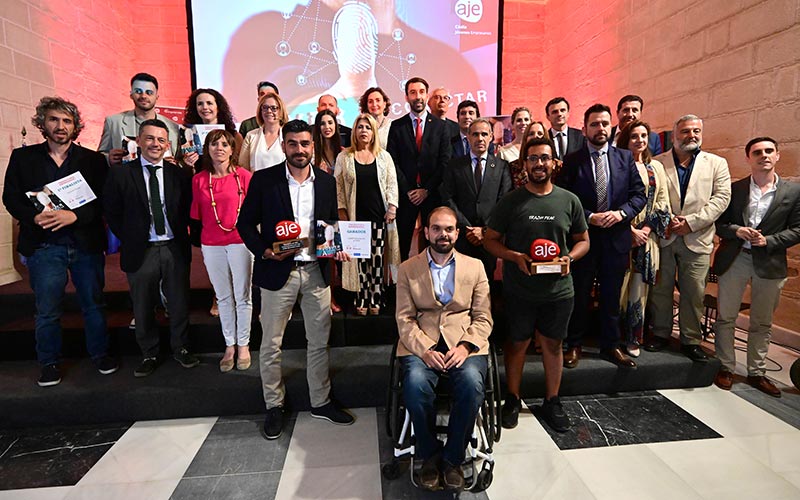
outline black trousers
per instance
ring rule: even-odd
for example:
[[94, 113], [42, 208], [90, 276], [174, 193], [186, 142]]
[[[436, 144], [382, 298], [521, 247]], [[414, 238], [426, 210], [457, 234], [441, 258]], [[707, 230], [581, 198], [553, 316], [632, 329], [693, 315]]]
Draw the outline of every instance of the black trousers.
[[589, 312], [591, 301], [591, 293], [595, 277], [599, 283], [600, 328], [599, 345], [602, 350], [619, 347], [621, 336], [619, 324], [621, 288], [629, 261], [629, 253], [620, 254], [608, 245], [592, 240], [593, 245], [587, 255], [572, 264], [571, 269], [575, 293], [574, 309], [569, 323], [568, 334], [565, 344], [569, 347], [580, 346], [591, 319]]
[[137, 341], [144, 357], [156, 357], [159, 351], [159, 332], [155, 317], [154, 307], [160, 302], [159, 283], [161, 284], [168, 303], [171, 351], [176, 352], [187, 345], [188, 339], [189, 318], [188, 307], [190, 265], [174, 242], [170, 241], [165, 244], [160, 242], [146, 249], [143, 263], [137, 271], [127, 273], [136, 325], [135, 332]]
[[428, 216], [431, 211], [441, 204], [438, 194], [430, 193], [423, 203], [418, 206], [412, 204], [408, 198], [407, 193], [401, 193], [396, 222], [397, 226], [400, 252], [402, 261], [408, 260], [416, 221], [418, 214], [421, 218], [423, 227], [426, 225]]

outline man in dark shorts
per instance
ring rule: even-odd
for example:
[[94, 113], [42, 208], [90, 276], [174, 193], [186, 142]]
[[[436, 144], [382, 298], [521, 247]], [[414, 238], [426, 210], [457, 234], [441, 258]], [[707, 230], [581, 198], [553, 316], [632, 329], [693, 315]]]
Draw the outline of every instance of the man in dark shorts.
[[[542, 416], [549, 426], [559, 432], [565, 432], [571, 424], [558, 399], [562, 370], [562, 341], [566, 338], [568, 325], [573, 306], [574, 292], [569, 264], [585, 255], [589, 249], [588, 229], [581, 204], [576, 196], [551, 182], [555, 149], [548, 138], [534, 138], [525, 143], [522, 156], [529, 181], [525, 186], [513, 191], [500, 200], [491, 215], [483, 246], [493, 255], [506, 261], [503, 267], [503, 291], [510, 336], [504, 351], [507, 385], [507, 395], [502, 411], [502, 426], [513, 429], [517, 424], [521, 405], [519, 395], [521, 379], [526, 352], [534, 332], [540, 337], [545, 375], [546, 395], [542, 408]], [[532, 260], [529, 254], [532, 243], [538, 239], [546, 239], [557, 244], [561, 253], [552, 260], [567, 264], [561, 274], [545, 274], [531, 275], [530, 264]]]

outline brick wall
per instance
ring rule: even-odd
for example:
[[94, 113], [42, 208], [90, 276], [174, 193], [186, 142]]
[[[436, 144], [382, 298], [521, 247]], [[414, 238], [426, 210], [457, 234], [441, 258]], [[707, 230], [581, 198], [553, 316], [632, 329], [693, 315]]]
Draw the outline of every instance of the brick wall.
[[[41, 141], [41, 134], [29, 123], [36, 104], [42, 96], [56, 94], [77, 103], [87, 125], [78, 140], [84, 146], [95, 148], [100, 139], [104, 116], [130, 107], [128, 78], [137, 71], [148, 71], [160, 79], [160, 104], [182, 106], [190, 89], [189, 67], [185, 4], [184, 0], [73, 0], [66, 2], [39, 0], [1, 0], [0, 5], [0, 89], [0, 175], [1, 184], [12, 148], [21, 146], [21, 128], [26, 127], [28, 145]], [[12, 244], [14, 225], [4, 208], [0, 205], [0, 285], [14, 281], [19, 277], [14, 269]]]

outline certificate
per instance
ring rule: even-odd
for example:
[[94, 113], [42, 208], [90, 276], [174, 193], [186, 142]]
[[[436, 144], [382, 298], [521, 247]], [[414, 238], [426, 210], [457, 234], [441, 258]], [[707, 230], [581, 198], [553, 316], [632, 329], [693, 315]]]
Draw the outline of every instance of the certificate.
[[46, 187], [65, 204], [68, 208], [73, 210], [82, 206], [96, 199], [96, 196], [80, 172], [75, 173], [47, 184]]
[[348, 254], [353, 258], [360, 259], [371, 257], [371, 223], [359, 221], [339, 221], [338, 225], [341, 236], [343, 251]]

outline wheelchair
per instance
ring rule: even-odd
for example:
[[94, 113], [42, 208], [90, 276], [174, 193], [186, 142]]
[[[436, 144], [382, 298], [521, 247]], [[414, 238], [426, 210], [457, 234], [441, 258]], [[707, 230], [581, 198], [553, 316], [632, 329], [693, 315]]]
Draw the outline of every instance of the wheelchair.
[[[479, 410], [474, 428], [467, 444], [466, 457], [462, 469], [465, 479], [465, 491], [479, 492], [489, 488], [493, 479], [494, 459], [492, 453], [492, 445], [499, 441], [502, 429], [500, 419], [501, 400], [499, 371], [494, 346], [490, 344], [488, 358], [484, 400]], [[386, 423], [387, 435], [393, 440], [394, 456], [393, 460], [382, 467], [382, 474], [386, 479], [393, 480], [401, 476], [407, 466], [412, 484], [418, 487], [414, 477], [415, 451], [415, 434], [410, 415], [403, 404], [401, 365], [396, 358], [397, 342], [395, 342], [390, 359], [390, 382], [387, 394]], [[440, 378], [436, 388], [436, 435], [441, 440], [446, 439], [449, 413], [449, 381], [445, 375]], [[403, 457], [410, 457], [410, 462]]]

